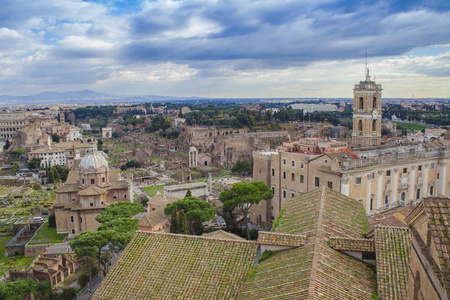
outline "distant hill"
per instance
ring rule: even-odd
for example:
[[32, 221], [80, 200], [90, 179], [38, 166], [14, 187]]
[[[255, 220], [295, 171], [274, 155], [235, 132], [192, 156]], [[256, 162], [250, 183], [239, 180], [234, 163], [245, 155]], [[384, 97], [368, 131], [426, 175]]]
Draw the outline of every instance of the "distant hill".
[[0, 95], [0, 105], [29, 105], [74, 104], [85, 104], [89, 103], [94, 104], [124, 102], [138, 102], [136, 103], [145, 102], [165, 101], [176, 100], [190, 100], [203, 99], [196, 97], [179, 97], [155, 95], [142, 95], [130, 96], [116, 95], [100, 93], [89, 90], [85, 90], [83, 91], [53, 92], [42, 92], [38, 94], [25, 96], [20, 96]]

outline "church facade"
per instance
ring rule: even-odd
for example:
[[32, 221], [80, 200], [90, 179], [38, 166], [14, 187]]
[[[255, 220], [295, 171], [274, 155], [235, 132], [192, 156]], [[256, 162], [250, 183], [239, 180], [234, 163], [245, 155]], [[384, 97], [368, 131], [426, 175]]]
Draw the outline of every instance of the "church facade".
[[106, 154], [100, 151], [96, 151], [95, 146], [91, 144], [91, 150], [80, 160], [76, 161], [74, 167], [69, 173], [66, 183], [55, 190], [56, 198], [56, 203], [54, 207], [56, 222], [56, 228], [58, 233], [78, 234], [87, 230], [94, 230], [100, 225], [94, 218], [101, 213], [104, 208], [113, 203], [121, 201], [132, 201], [132, 185], [129, 179], [124, 178], [120, 169], [111, 169], [108, 164]]

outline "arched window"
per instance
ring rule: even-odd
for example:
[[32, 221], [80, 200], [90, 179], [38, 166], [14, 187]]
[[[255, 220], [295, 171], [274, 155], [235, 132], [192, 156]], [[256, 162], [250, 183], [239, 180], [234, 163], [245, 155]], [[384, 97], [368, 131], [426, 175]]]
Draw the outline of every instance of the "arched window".
[[373, 108], [377, 108], [377, 99], [375, 96], [373, 99]]
[[401, 200], [404, 201], [405, 201], [406, 195], [404, 192], [401, 194]]
[[364, 109], [364, 101], [362, 96], [359, 100], [359, 107], [360, 109]]
[[373, 129], [371, 130], [376, 131], [377, 129], [376, 130], [377, 124], [377, 120], [373, 120], [373, 128], [372, 126]]
[[363, 122], [364, 121], [360, 120], [357, 122], [359, 123], [358, 126], [358, 131], [363, 131]]

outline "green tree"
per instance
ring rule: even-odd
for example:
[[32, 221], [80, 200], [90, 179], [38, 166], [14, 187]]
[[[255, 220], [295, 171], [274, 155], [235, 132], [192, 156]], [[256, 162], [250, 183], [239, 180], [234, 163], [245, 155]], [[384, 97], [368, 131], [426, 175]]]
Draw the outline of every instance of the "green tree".
[[8, 141], [10, 140], [6, 140], [5, 145], [3, 147], [4, 150], [8, 150], [11, 146], [10, 142]]
[[172, 213], [170, 219], [170, 233], [178, 233], [178, 212], [176, 208], [172, 211]]
[[188, 228], [190, 233], [193, 234], [201, 235], [203, 231], [203, 225], [202, 223], [210, 220], [214, 217], [215, 213], [215, 209], [207, 202], [197, 198], [193, 197], [189, 197], [174, 202], [167, 205], [164, 211], [166, 215], [171, 215], [174, 210], [178, 211], [182, 210], [185, 212], [187, 221]]
[[51, 136], [53, 142], [58, 143], [59, 143], [60, 139], [60, 136], [58, 135], [59, 134], [53, 133]]
[[26, 163], [27, 168], [31, 170], [35, 169], [39, 167], [41, 162], [41, 158], [35, 157], [33, 157], [30, 161]]
[[9, 300], [13, 300], [32, 299], [39, 300], [50, 299], [54, 297], [53, 292], [51, 288], [50, 282], [46, 281], [39, 283], [25, 279], [21, 279], [13, 282], [8, 282], [0, 284], [0, 299]]
[[242, 161], [238, 160], [235, 165], [231, 168], [232, 173], [237, 174], [246, 174], [248, 175], [252, 173], [252, 167], [251, 163], [247, 160]]
[[190, 189], [188, 188], [187, 192], [184, 198], [191, 197], [192, 197], [192, 194]]
[[142, 205], [138, 203], [124, 202], [118, 202], [110, 205], [103, 210], [101, 214], [96, 217], [96, 220], [100, 223], [104, 223], [120, 218], [130, 218], [139, 213], [145, 211]]
[[233, 207], [238, 209], [243, 215], [243, 220], [246, 228], [248, 241], [250, 238], [250, 234], [248, 226], [248, 213], [250, 210], [252, 205], [259, 204], [262, 199], [267, 200], [272, 198], [273, 194], [271, 190], [264, 182], [259, 181], [255, 181], [250, 183], [241, 182], [235, 183], [229, 191], [225, 191], [220, 194], [219, 199], [223, 204], [225, 206], [229, 208]]
[[137, 229], [138, 220], [131, 217], [145, 210], [142, 205], [138, 203], [123, 202], [119, 202], [110, 205], [102, 211], [102, 214], [97, 216], [96, 220], [102, 224], [97, 229], [97, 231], [86, 231], [75, 237], [70, 244], [76, 255], [80, 257], [96, 257], [100, 269], [105, 275], [108, 271], [108, 262], [102, 259], [101, 249], [107, 246], [114, 251], [123, 250], [129, 242]]
[[12, 166], [12, 168], [16, 173], [19, 169], [19, 164], [16, 162], [14, 162]]
[[182, 234], [189, 234], [189, 231], [187, 223], [186, 215], [183, 209], [178, 213], [177, 220], [178, 225], [178, 229], [177, 233]]
[[11, 153], [12, 154], [16, 156], [17, 156], [21, 155], [26, 154], [26, 150], [24, 149], [19, 148], [19, 149], [12, 150]]
[[73, 241], [70, 242], [70, 246], [78, 257], [87, 259], [97, 257], [98, 265], [105, 276], [107, 272], [106, 267], [101, 265], [101, 249], [108, 245], [109, 241], [111, 240], [115, 233], [113, 230], [105, 230], [101, 231], [85, 231], [75, 237]]

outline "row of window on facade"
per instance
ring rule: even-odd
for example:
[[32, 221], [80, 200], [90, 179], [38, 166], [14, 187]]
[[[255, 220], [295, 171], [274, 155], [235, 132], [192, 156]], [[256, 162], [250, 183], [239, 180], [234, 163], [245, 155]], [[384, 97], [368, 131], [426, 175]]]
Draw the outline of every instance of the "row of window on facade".
[[[421, 189], [419, 188], [420, 189], [416, 189], [416, 195], [415, 200], [420, 200], [421, 198]], [[384, 205], [386, 205], [390, 203], [390, 195], [385, 195], [384, 200]], [[405, 200], [406, 202], [406, 192], [402, 192], [400, 195], [400, 200], [404, 202]], [[429, 194], [433, 196], [434, 194], [434, 185], [431, 185], [429, 189]], [[373, 205], [375, 200], [372, 197], [370, 200], [370, 210], [372, 210], [374, 209]], [[362, 202], [362, 200], [359, 201]]]
[[21, 127], [17, 128], [13, 127], [15, 128], [0, 128], [0, 131], [5, 132], [18, 131], [16, 130], [22, 129]]
[[0, 126], [4, 126], [17, 125], [24, 125], [24, 121], [10, 121], [8, 122], [0, 122]]
[[[304, 163], [302, 160], [300, 163], [300, 168], [303, 169], [304, 167]], [[295, 160], [292, 160], [291, 163], [292, 167], [295, 167]], [[287, 163], [287, 159], [283, 159], [283, 165], [286, 165]], [[308, 149], [309, 151], [309, 148]]]
[[[315, 187], [320, 187], [320, 179], [319, 177], [315, 177]], [[282, 192], [282, 196], [285, 200], [287, 197], [287, 190], [283, 189]], [[333, 189], [333, 182], [329, 181], [327, 183], [327, 187], [331, 189]], [[272, 191], [275, 196], [275, 186], [272, 186]], [[295, 196], [295, 192], [291, 192], [291, 197], [293, 197]], [[301, 182], [303, 182], [303, 175], [301, 175]], [[302, 192], [301, 190], [300, 193]]]
[[[95, 179], [90, 179], [90, 183], [93, 184], [95, 184]], [[106, 182], [105, 177], [102, 177], [102, 183], [105, 183]], [[85, 180], [83, 178], [82, 180], [82, 184], [85, 184]]]
[[[356, 183], [357, 185], [362, 184], [362, 177], [357, 177], [356, 179]], [[406, 167], [402, 169], [402, 173], [405, 174], [409, 173], [408, 172], [408, 168]], [[391, 170], [387, 170], [386, 173], [386, 177], [390, 177], [392, 173]], [[431, 163], [430, 166], [431, 170], [434, 170], [435, 168], [435, 163]], [[422, 165], [421, 165], [417, 167], [419, 172], [422, 171]], [[437, 179], [439, 179], [439, 174], [437, 174]], [[372, 175], [373, 179], [374, 177], [374, 172]]]

